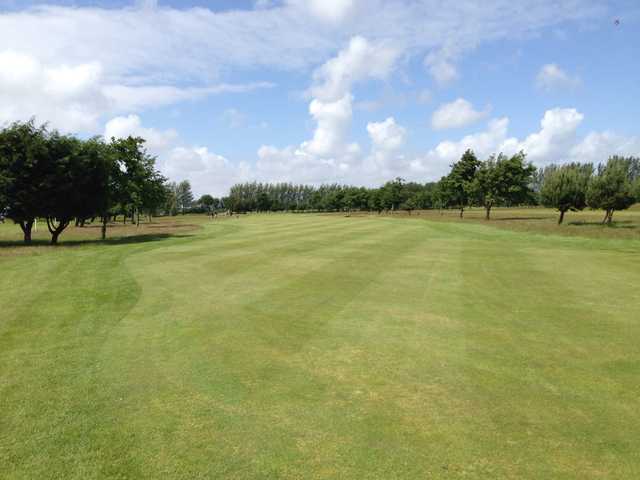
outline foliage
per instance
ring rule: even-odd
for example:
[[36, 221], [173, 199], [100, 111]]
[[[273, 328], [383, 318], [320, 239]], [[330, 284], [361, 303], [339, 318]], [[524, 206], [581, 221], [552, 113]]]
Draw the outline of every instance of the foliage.
[[597, 173], [591, 180], [587, 190], [586, 201], [590, 208], [605, 210], [605, 216], [602, 223], [611, 224], [614, 210], [623, 210], [629, 208], [636, 200], [633, 183], [634, 177], [638, 175], [634, 170], [634, 159], [615, 156], [608, 159], [606, 165], [599, 165]]
[[500, 154], [496, 157], [492, 156], [487, 160], [481, 163], [476, 173], [472, 186], [473, 194], [481, 205], [485, 208], [486, 219], [489, 220], [492, 207], [498, 204], [509, 206], [524, 203], [531, 198], [533, 192], [531, 188], [532, 178], [536, 168], [531, 164], [525, 164], [525, 154], [521, 152], [510, 157]]
[[0, 131], [0, 198], [6, 211], [6, 217], [12, 220], [21, 227], [24, 235], [24, 243], [30, 243], [32, 227], [38, 216], [41, 215], [43, 206], [47, 201], [43, 187], [46, 181], [49, 160], [47, 138], [48, 134], [46, 126], [36, 126], [32, 120], [24, 123], [15, 123]]
[[558, 224], [562, 223], [566, 212], [570, 210], [575, 211], [582, 210], [587, 206], [586, 199], [586, 193], [589, 182], [593, 172], [593, 166], [590, 164], [571, 163], [560, 166], [553, 165], [546, 167], [544, 173], [544, 182], [540, 191], [541, 200], [544, 206], [557, 209], [560, 213]]
[[460, 210], [460, 217], [463, 218], [464, 209], [469, 206], [474, 192], [474, 181], [477, 170], [480, 166], [480, 162], [475, 155], [472, 150], [468, 149], [464, 153], [459, 161], [455, 163], [451, 166], [451, 171], [447, 176], [442, 178], [440, 182], [441, 189], [440, 194], [442, 199], [446, 205], [455, 207]]
[[155, 159], [147, 154], [144, 148], [144, 140], [140, 138], [112, 139], [108, 144], [98, 138], [86, 140], [48, 130], [46, 126], [37, 126], [33, 120], [27, 122], [17, 122], [0, 131], [0, 200], [9, 217], [22, 228], [25, 243], [31, 243], [31, 230], [37, 218], [44, 218], [51, 234], [51, 243], [56, 245], [59, 236], [73, 219], [83, 224], [85, 219], [100, 216], [102, 220], [102, 233], [104, 239], [108, 219], [120, 212], [133, 216], [143, 210], [153, 213], [165, 200], [164, 179], [155, 169]]

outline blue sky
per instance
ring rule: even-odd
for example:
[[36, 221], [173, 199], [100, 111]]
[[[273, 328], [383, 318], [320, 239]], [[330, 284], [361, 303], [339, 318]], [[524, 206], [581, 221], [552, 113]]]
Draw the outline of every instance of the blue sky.
[[436, 0], [273, 0], [41, 1], [0, 0], [0, 124], [35, 117], [61, 130], [85, 136], [144, 136], [162, 171], [173, 180], [190, 179], [197, 193], [223, 194], [232, 183], [249, 180], [374, 185], [396, 176], [419, 181], [437, 180], [466, 148], [473, 148], [481, 157], [524, 150], [535, 165], [571, 161], [603, 162], [609, 154], [640, 154], [640, 128], [637, 120], [640, 94], [640, 5], [632, 1], [567, 0], [452, 2]]

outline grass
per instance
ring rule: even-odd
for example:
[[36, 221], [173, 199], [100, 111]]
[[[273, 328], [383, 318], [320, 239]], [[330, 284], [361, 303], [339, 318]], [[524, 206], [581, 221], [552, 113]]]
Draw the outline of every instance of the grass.
[[0, 224], [0, 479], [182, 478], [281, 479], [505, 478], [632, 479], [640, 477], [640, 248], [637, 211], [618, 216], [634, 228], [569, 225], [545, 234], [553, 225], [552, 213], [540, 210], [544, 220], [496, 220], [514, 217], [513, 212], [497, 212], [495, 222], [445, 220], [432, 213], [412, 216], [254, 215], [214, 222], [187, 216], [160, 228], [122, 227], [110, 244], [96, 243], [86, 230], [68, 232], [61, 247], [16, 247], [16, 226]]

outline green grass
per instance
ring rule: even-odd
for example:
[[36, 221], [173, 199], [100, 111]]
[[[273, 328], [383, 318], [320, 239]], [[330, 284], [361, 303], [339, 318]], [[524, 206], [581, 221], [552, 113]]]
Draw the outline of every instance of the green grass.
[[516, 479], [637, 479], [640, 475], [640, 242], [633, 236], [578, 236], [549, 235], [499, 228], [476, 221], [425, 221], [426, 216], [398, 217], [274, 214], [211, 222], [188, 217], [181, 222], [202, 222], [202, 228], [139, 242], [130, 226], [131, 241], [91, 243], [74, 230], [61, 239], [74, 246], [22, 248], [12, 245], [17, 233], [14, 225], [0, 225], [0, 479], [182, 478], [281, 479], [507, 478]]

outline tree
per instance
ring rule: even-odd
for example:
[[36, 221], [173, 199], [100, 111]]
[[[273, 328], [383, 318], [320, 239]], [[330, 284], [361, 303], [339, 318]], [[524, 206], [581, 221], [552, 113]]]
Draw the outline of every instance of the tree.
[[36, 126], [34, 120], [27, 122], [18, 122], [14, 123], [0, 132], [0, 196], [3, 200], [3, 206], [6, 210], [6, 216], [19, 225], [22, 230], [25, 244], [31, 243], [31, 232], [34, 222], [41, 212], [42, 207], [47, 201], [42, 187], [45, 181], [46, 167], [49, 158], [46, 126]]
[[525, 163], [525, 154], [521, 152], [510, 157], [500, 154], [497, 158], [493, 156], [481, 164], [475, 176], [473, 183], [473, 189], [474, 195], [485, 209], [485, 219], [489, 220], [492, 207], [498, 204], [513, 205], [523, 203], [532, 197], [533, 193], [531, 188], [532, 178], [536, 169], [533, 165]]
[[203, 208], [208, 212], [206, 213], [211, 213], [214, 208], [214, 206], [216, 202], [214, 198], [210, 195], [209, 194], [205, 194], [200, 197], [196, 203], [202, 208]]
[[190, 208], [194, 201], [194, 197], [192, 192], [190, 183], [188, 180], [184, 180], [177, 185], [176, 192], [175, 191], [177, 207], [181, 212], [183, 214]]
[[547, 207], [557, 209], [560, 213], [558, 224], [562, 224], [566, 211], [577, 211], [586, 208], [586, 194], [589, 181], [593, 172], [593, 168], [591, 164], [584, 164], [572, 163], [560, 166], [551, 165], [544, 170], [544, 179], [540, 194], [543, 205]]
[[40, 214], [46, 218], [48, 229], [51, 235], [51, 244], [56, 245], [61, 234], [74, 218], [86, 218], [97, 215], [103, 206], [107, 194], [108, 166], [105, 162], [103, 144], [98, 138], [87, 141], [82, 141], [74, 137], [61, 135], [57, 132], [52, 132], [47, 139], [48, 145], [48, 158], [46, 175], [42, 187], [46, 202], [42, 204]]
[[589, 207], [595, 209], [601, 209], [605, 210], [605, 215], [602, 223], [611, 224], [614, 211], [628, 209], [636, 200], [631, 179], [633, 176], [630, 168], [632, 164], [630, 159], [621, 157], [614, 156], [609, 158], [606, 165], [599, 165], [597, 174], [593, 177], [589, 183], [587, 191], [586, 200]]
[[379, 215], [383, 209], [381, 194], [381, 189], [374, 189], [369, 192], [367, 203], [368, 210], [376, 211]]
[[462, 156], [460, 160], [452, 165], [450, 174], [441, 179], [440, 193], [448, 205], [456, 207], [460, 210], [460, 218], [463, 217], [464, 210], [470, 203], [473, 194], [474, 188], [473, 182], [480, 163], [472, 150], [468, 149]]
[[381, 201], [383, 208], [394, 211], [398, 209], [402, 203], [406, 200], [404, 188], [405, 186], [405, 182], [403, 178], [398, 177], [392, 181], [387, 182], [381, 189]]

